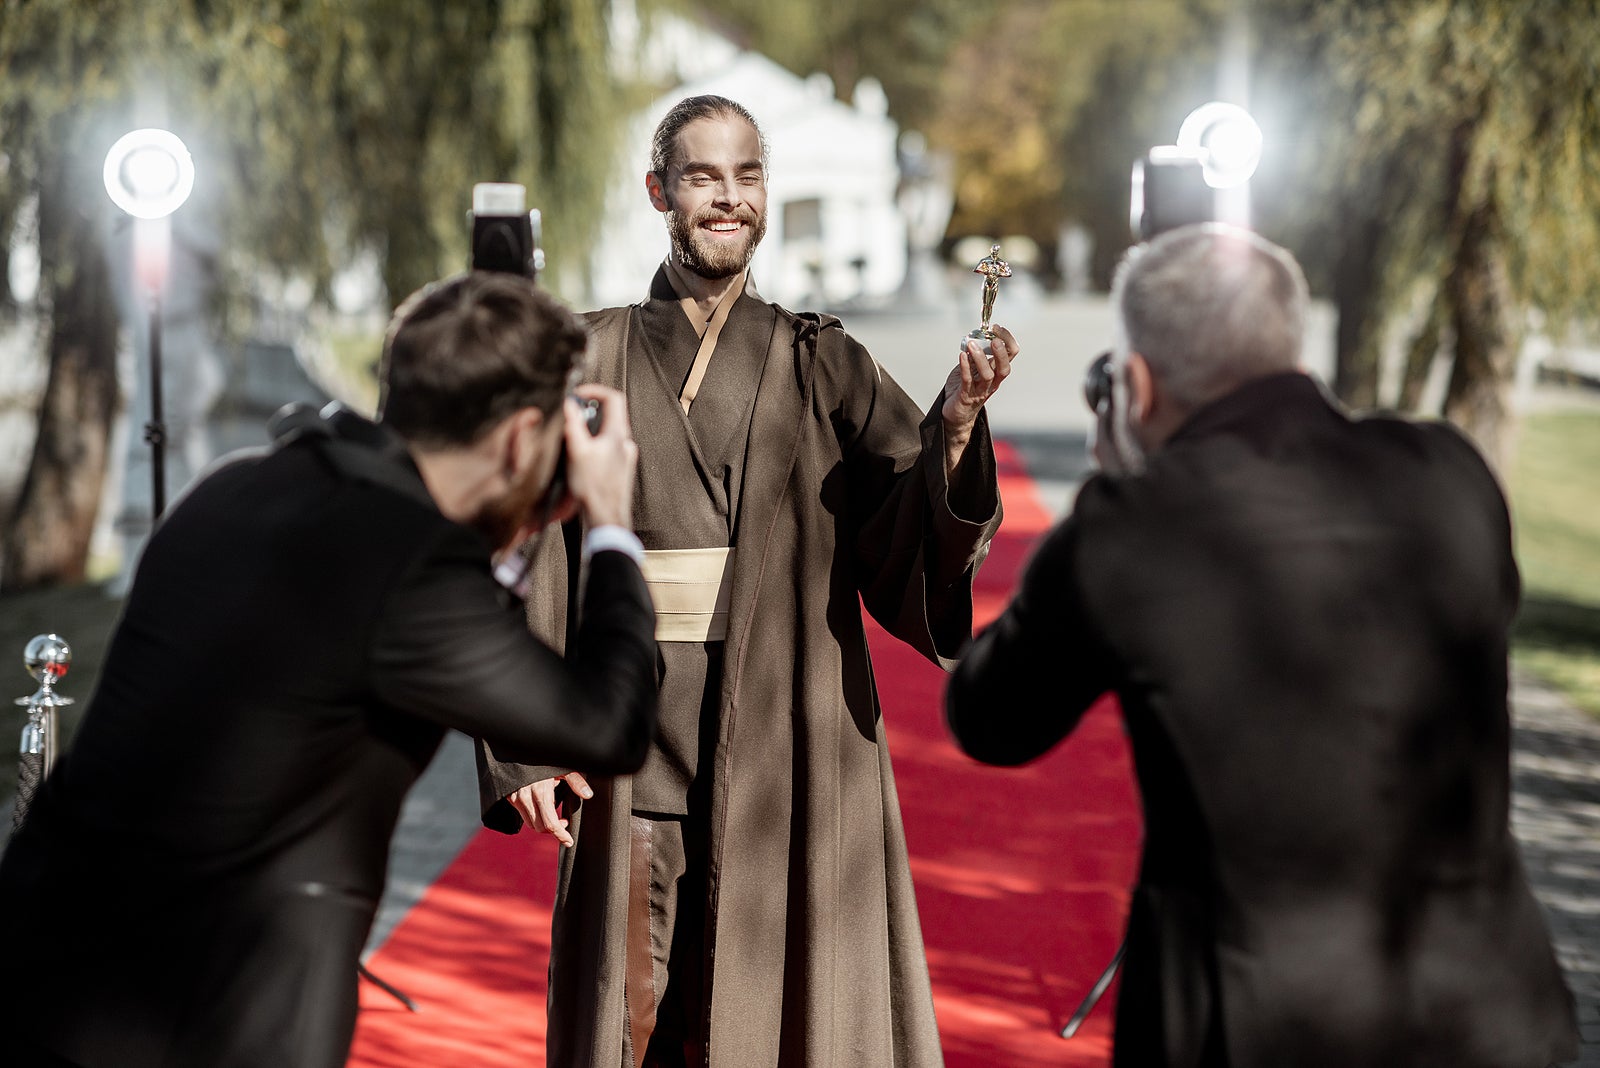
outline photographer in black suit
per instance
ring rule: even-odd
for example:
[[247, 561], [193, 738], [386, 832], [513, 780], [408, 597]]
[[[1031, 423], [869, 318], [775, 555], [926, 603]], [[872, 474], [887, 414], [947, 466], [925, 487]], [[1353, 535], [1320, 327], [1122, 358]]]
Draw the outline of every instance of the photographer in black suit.
[[1471, 445], [1448, 425], [1348, 416], [1297, 370], [1307, 296], [1300, 268], [1285, 251], [1245, 232], [1212, 225], [1177, 229], [1134, 251], [1116, 277], [1111, 409], [1098, 451], [1123, 472], [1089, 479], [1068, 518], [1042, 541], [1008, 610], [976, 640], [947, 689], [947, 719], [962, 749], [986, 763], [1018, 765], [1051, 749], [1104, 691], [1120, 696], [1146, 810], [1144, 856], [1133, 898], [1116, 1026], [1118, 1068], [1538, 1068], [1577, 1052], [1573, 1011], [1509, 829], [1508, 629], [1519, 597], [1507, 510], [1494, 477]]
[[[0, 1064], [106, 1068], [333, 1068], [344, 1064], [356, 1015], [356, 966], [385, 882], [387, 847], [404, 797], [451, 727], [494, 740], [528, 759], [629, 773], [643, 761], [655, 722], [654, 619], [629, 526], [636, 455], [621, 394], [584, 386], [577, 392], [602, 401], [603, 429], [591, 438], [568, 391], [587, 339], [581, 321], [522, 277], [476, 272], [423, 289], [398, 310], [385, 345], [383, 418], [375, 424], [343, 411], [299, 421], [269, 450], [230, 459], [203, 479], [157, 528], [142, 558], [88, 715], [0, 863], [0, 915], [7, 919], [0, 976]], [[582, 509], [590, 529], [582, 619], [565, 661], [527, 633], [519, 600], [496, 583], [491, 566], [545, 520]], [[545, 501], [564, 440], [570, 497]]]

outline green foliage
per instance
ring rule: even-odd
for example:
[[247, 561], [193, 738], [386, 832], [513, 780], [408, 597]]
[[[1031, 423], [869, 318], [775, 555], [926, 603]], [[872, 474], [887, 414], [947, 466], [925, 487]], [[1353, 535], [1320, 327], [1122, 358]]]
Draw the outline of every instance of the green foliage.
[[[1480, 0], [1471, 4], [1441, 0], [1262, 0], [1256, 6], [1265, 55], [1277, 59], [1271, 77], [1301, 101], [1302, 153], [1297, 179], [1267, 212], [1273, 224], [1292, 231], [1320, 277], [1352, 266], [1372, 276], [1373, 292], [1362, 343], [1371, 347], [1385, 324], [1404, 317], [1418, 300], [1436, 305], [1421, 331], [1448, 324], [1443, 341], [1458, 356], [1491, 334], [1490, 345], [1517, 346], [1527, 309], [1542, 312], [1556, 332], [1600, 298], [1600, 273], [1587, 269], [1600, 253], [1600, 185], [1593, 181], [1593, 158], [1600, 142], [1600, 16], [1590, 0]], [[1500, 322], [1469, 322], [1475, 312], [1462, 298], [1481, 291], [1486, 279], [1504, 283], [1505, 312]], [[1509, 374], [1502, 359], [1493, 374]]]
[[[884, 82], [895, 118], [956, 155], [959, 196], [952, 232], [1026, 233], [1048, 244], [1065, 219], [1085, 221], [1105, 245], [1123, 246], [1128, 165], [1148, 147], [1169, 139], [1188, 108], [1213, 94], [1221, 19], [1235, 8], [1246, 12], [1254, 35], [1253, 97], [1272, 138], [1256, 190], [1261, 228], [1292, 243], [1321, 287], [1346, 290], [1361, 280], [1372, 292], [1347, 294], [1351, 343], [1375, 347], [1385, 324], [1423, 298], [1424, 306], [1465, 253], [1461, 245], [1476, 210], [1491, 209], [1483, 239], [1491, 270], [1504, 268], [1514, 304], [1541, 309], [1558, 330], [1563, 317], [1596, 303], [1600, 257], [1600, 184], [1590, 179], [1600, 130], [1600, 17], [1592, 0], [1144, 0], [1012, 0], [1003, 4], [904, 0], [771, 3], [766, 0], [704, 0], [700, 4], [799, 74], [826, 70], [844, 94], [863, 73]], [[1433, 329], [1449, 321], [1448, 307], [1433, 317]]]
[[[142, 19], [133, 3], [103, 3], [94, 19], [73, 19], [69, 4], [7, 0], [0, 21], [0, 148], [5, 180], [0, 186], [0, 244], [8, 243], [25, 201], [43, 191], [46, 196], [88, 192], [99, 183], [75, 180], [62, 189], [59, 177], [99, 176], [99, 162], [90, 144], [102, 155], [116, 135], [107, 133], [127, 111], [126, 88], [135, 73], [134, 58], [162, 47], [161, 31], [154, 20]], [[78, 226], [61, 233], [48, 227], [34, 235], [39, 240], [46, 286], [67, 281], [75, 265]], [[98, 219], [106, 208], [104, 193], [78, 207], [79, 214]], [[11, 299], [7, 277], [0, 276], [7, 302]]]
[[[111, 132], [123, 126], [141, 101], [155, 101], [204, 167], [203, 184], [219, 191], [228, 269], [241, 286], [261, 268], [312, 277], [324, 295], [334, 269], [366, 250], [376, 254], [393, 302], [424, 282], [465, 265], [469, 187], [477, 180], [522, 181], [543, 212], [554, 282], [574, 288], [602, 215], [604, 183], [594, 179], [611, 165], [624, 102], [608, 71], [605, 0], [514, 0], [445, 4], [414, 0], [281, 0], [257, 3], [186, 0], [152, 19], [145, 4], [98, 3], [92, 13], [70, 0], [8, 0], [0, 30], [0, 68], [6, 71], [0, 126], [6, 131], [7, 179], [0, 197], [0, 226], [7, 233], [21, 199], [34, 189], [41, 159], [61, 146], [41, 133], [56, 119]], [[111, 136], [80, 137], [86, 164], [109, 145]]]
[[[892, 113], [905, 126], [918, 129], [933, 120], [945, 84], [964, 75], [947, 67], [950, 50], [992, 7], [963, 0], [813, 0], [803, 3], [762, 0], [678, 0], [678, 4], [707, 14], [750, 47], [769, 56], [802, 77], [821, 70], [832, 78], [837, 91], [847, 99], [860, 78], [871, 76], [883, 85]], [[976, 79], [980, 70], [967, 76]]]
[[[316, 242], [331, 229], [350, 248], [368, 248], [379, 255], [391, 301], [467, 262], [465, 214], [471, 184], [479, 180], [516, 181], [529, 186], [531, 202], [542, 209], [553, 280], [558, 287], [580, 285], [583, 253], [598, 229], [604, 185], [593, 180], [612, 160], [624, 103], [607, 70], [606, 0], [504, 0], [494, 3], [438, 5], [412, 0], [325, 0], [286, 12], [284, 20], [261, 27], [266, 40], [281, 42], [286, 83], [254, 98], [266, 126], [281, 131], [282, 174], [319, 183], [299, 191], [306, 204], [322, 204], [315, 229], [280, 230]], [[274, 228], [270, 213], [258, 213], [254, 221], [265, 231]], [[321, 105], [308, 114], [298, 85]], [[263, 246], [272, 245], [271, 233], [255, 235]]]
[[1119, 250], [1126, 245], [1128, 167], [1152, 144], [1169, 141], [1195, 98], [1194, 82], [1209, 79], [1217, 35], [1214, 5], [1193, 0], [1158, 0], [1132, 5], [1111, 0], [1081, 0], [1071, 5], [1029, 0], [991, 7], [954, 47], [949, 69], [961, 73], [945, 80], [932, 133], [934, 141], [955, 150], [959, 182], [953, 232], [1022, 233], [1050, 243], [1065, 220], [1111, 220], [1102, 237]]
[[836, 0], [806, 4], [743, 0], [705, 0], [697, 6], [732, 24], [754, 46], [801, 75], [824, 70], [844, 95], [865, 74], [883, 83], [893, 116], [905, 127], [924, 130], [933, 149], [951, 152], [956, 162], [957, 200], [950, 233], [1025, 234], [1049, 247], [1068, 219], [1087, 224], [1099, 239], [1098, 273], [1104, 281], [1112, 258], [1127, 245], [1127, 190], [1130, 164], [1150, 146], [1170, 139], [1187, 110], [1211, 95], [1218, 24], [1227, 0], [1073, 0], [1012, 0], [1000, 5], [948, 0], [888, 0], [875, 4]]
[[[197, 187], [179, 235], [208, 251], [226, 324], [242, 333], [264, 281], [310, 278], [324, 298], [336, 269], [370, 255], [379, 266], [390, 302], [466, 264], [470, 185], [479, 180], [522, 181], [545, 216], [551, 288], [581, 285], [585, 251], [598, 228], [622, 103], [608, 71], [607, 0], [479, 0], [469, 3], [395, 0], [180, 0], [159, 10], [124, 0], [0, 0], [0, 245], [6, 245], [32, 201], [42, 267], [39, 307], [50, 319], [51, 370], [42, 407], [41, 435], [5, 534], [7, 582], [48, 583], [82, 573], [115, 403], [116, 312], [102, 255], [113, 211], [97, 180], [105, 151], [132, 125], [166, 125], [184, 139], [197, 159]], [[197, 219], [217, 228], [216, 234], [194, 234]], [[12, 296], [0, 287], [0, 312]]]

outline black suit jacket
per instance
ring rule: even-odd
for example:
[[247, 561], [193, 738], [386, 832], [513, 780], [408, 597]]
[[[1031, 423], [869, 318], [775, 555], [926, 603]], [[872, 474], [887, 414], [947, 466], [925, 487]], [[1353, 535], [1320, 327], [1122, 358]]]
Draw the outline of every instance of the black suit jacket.
[[654, 723], [654, 617], [641, 574], [625, 553], [600, 552], [590, 561], [583, 623], [565, 661], [527, 633], [519, 603], [493, 581], [487, 541], [439, 513], [398, 437], [342, 412], [303, 429], [271, 452], [234, 460], [205, 478], [162, 522], [144, 552], [87, 717], [0, 862], [0, 916], [8, 917], [0, 976], [0, 1064], [48, 1052], [87, 1068], [342, 1066], [354, 1027], [356, 965], [384, 885], [388, 843], [404, 796], [451, 727], [491, 739], [526, 758], [625, 773], [641, 764]]
[[1508, 827], [1507, 631], [1519, 596], [1507, 511], [1493, 476], [1468, 443], [1447, 425], [1346, 417], [1303, 375], [1259, 379], [1195, 415], [1136, 478], [1091, 478], [1069, 516], [1039, 546], [1011, 606], [976, 641], [949, 684], [946, 715], [962, 749], [987, 763], [1020, 764], [1050, 749], [1105, 690], [1122, 700], [1145, 808], [1145, 851], [1132, 905], [1115, 1040], [1118, 1066], [1535, 1068], [1576, 1052], [1573, 1012]]

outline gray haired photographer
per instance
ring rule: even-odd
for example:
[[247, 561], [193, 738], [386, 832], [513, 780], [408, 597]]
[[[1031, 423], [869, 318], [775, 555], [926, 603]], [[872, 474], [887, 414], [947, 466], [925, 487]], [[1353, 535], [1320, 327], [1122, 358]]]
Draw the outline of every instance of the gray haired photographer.
[[1118, 1068], [1423, 1068], [1539, 1068], [1578, 1053], [1573, 1010], [1509, 828], [1508, 631], [1520, 593], [1506, 506], [1492, 472], [1469, 442], [1449, 425], [1346, 413], [1298, 365], [1307, 293], [1302, 272], [1288, 252], [1246, 231], [1210, 223], [1175, 229], [1131, 251], [1117, 274], [1112, 299], [1118, 325], [1110, 358], [1086, 389], [1100, 418], [1096, 452], [1104, 470], [1084, 484], [1070, 515], [1041, 541], [1010, 606], [973, 643], [946, 690], [947, 720], [960, 748], [985, 763], [1019, 766], [1053, 748], [1103, 692], [1120, 697], [1145, 807], [1144, 855], [1130, 913], [1113, 1057]]

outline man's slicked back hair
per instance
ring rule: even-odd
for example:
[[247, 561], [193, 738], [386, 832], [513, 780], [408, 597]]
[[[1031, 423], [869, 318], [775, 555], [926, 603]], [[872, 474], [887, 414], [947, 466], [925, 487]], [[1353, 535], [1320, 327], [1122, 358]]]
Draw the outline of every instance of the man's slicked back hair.
[[664, 180], [668, 170], [677, 159], [679, 136], [688, 125], [702, 119], [725, 118], [739, 118], [749, 123], [756, 133], [760, 143], [763, 169], [768, 165], [769, 147], [765, 134], [750, 112], [742, 105], [728, 98], [712, 94], [688, 97], [674, 105], [658, 125], [652, 138], [649, 165], [651, 172]]
[[1212, 402], [1251, 379], [1299, 367], [1308, 299], [1307, 283], [1298, 264], [1286, 250], [1246, 230], [1214, 222], [1177, 228], [1129, 251], [1117, 271], [1111, 292], [1122, 358], [1129, 352], [1140, 353], [1174, 399], [1191, 408]]
[[562, 403], [573, 367], [578, 365], [589, 336], [583, 320], [525, 278], [507, 273], [475, 271], [430, 284], [410, 296], [396, 311], [384, 344], [381, 366], [380, 420], [409, 441], [427, 448], [470, 445], [512, 413], [531, 406], [551, 417]]

